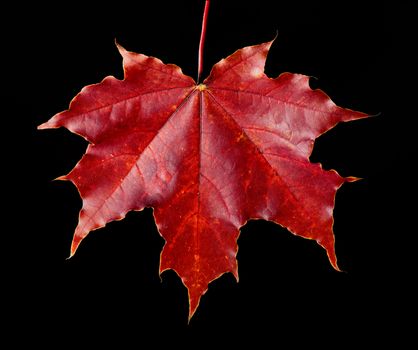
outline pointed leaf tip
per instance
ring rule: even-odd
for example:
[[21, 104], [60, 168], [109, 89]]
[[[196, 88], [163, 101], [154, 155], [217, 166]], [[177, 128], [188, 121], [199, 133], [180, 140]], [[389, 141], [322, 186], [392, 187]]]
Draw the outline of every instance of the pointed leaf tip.
[[72, 243], [71, 246], [70, 254], [69, 258], [73, 257], [77, 250], [82, 240], [76, 233], [73, 237]]
[[114, 41], [114, 42], [118, 50], [121, 54], [123, 56], [122, 52], [126, 52], [127, 50], [120, 44], [119, 43], [116, 38]]
[[346, 177], [344, 178], [346, 182], [355, 182], [363, 180], [364, 179], [360, 177], [348, 176], [350, 177]]
[[44, 122], [46, 123], [43, 123], [37, 126], [37, 130], [42, 130], [49, 129], [50, 127], [48, 122]]

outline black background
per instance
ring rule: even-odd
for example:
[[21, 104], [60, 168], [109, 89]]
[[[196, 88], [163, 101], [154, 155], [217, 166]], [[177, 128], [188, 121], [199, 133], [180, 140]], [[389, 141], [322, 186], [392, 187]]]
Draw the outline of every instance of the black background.
[[3, 95], [12, 127], [3, 129], [4, 138], [13, 137], [5, 153], [5, 188], [12, 193], [5, 219], [13, 224], [3, 232], [8, 240], [5, 269], [8, 297], [4, 299], [3, 314], [16, 340], [56, 344], [127, 342], [140, 346], [149, 335], [158, 343], [178, 335], [185, 336], [184, 346], [197, 334], [207, 342], [224, 338], [236, 344], [252, 339], [280, 346], [290, 339], [294, 345], [303, 342], [326, 342], [336, 335], [340, 344], [362, 340], [385, 341], [395, 334], [393, 326], [402, 312], [412, 307], [403, 303], [412, 292], [403, 278], [403, 271], [394, 265], [409, 266], [413, 259], [408, 253], [398, 258], [397, 253], [408, 249], [410, 233], [401, 217], [408, 217], [408, 206], [400, 197], [406, 193], [390, 183], [406, 184], [410, 181], [407, 174], [400, 175], [397, 168], [411, 161], [414, 153], [408, 138], [398, 136], [405, 131], [405, 113], [396, 113], [391, 104], [393, 67], [391, 59], [396, 39], [392, 30], [393, 8], [386, 2], [346, 1], [212, 1], [206, 43], [204, 77], [212, 65], [241, 47], [271, 40], [278, 33], [267, 60], [266, 71], [270, 77], [286, 71], [313, 76], [311, 87], [321, 88], [339, 105], [378, 116], [368, 119], [340, 125], [317, 140], [311, 160], [322, 163], [325, 169], [336, 169], [341, 175], [362, 177], [362, 181], [344, 185], [337, 195], [335, 212], [336, 251], [343, 274], [332, 269], [323, 250], [313, 242], [298, 238], [273, 223], [254, 221], [245, 226], [239, 239], [239, 284], [228, 274], [212, 283], [191, 323], [187, 324], [187, 292], [174, 272], [164, 272], [160, 281], [158, 274], [159, 255], [164, 242], [157, 232], [150, 209], [130, 214], [121, 222], [114, 222], [88, 236], [72, 259], [66, 260], [82, 202], [73, 184], [51, 180], [69, 172], [84, 153], [87, 142], [65, 130], [37, 131], [35, 127], [65, 108], [83, 86], [101, 81], [107, 74], [122, 78], [121, 59], [114, 44], [114, 38], [129, 50], [151, 55], [180, 66], [187, 75], [196, 76], [198, 42], [204, 1], [174, 1], [85, 4], [72, 1], [9, 7], [2, 15], [13, 19], [5, 29], [3, 77], [7, 79], [9, 89]]

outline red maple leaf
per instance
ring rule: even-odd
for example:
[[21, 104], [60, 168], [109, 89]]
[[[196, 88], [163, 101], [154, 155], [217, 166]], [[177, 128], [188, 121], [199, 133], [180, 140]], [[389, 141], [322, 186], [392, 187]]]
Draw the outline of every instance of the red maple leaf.
[[60, 113], [38, 128], [42, 129], [64, 127], [83, 137], [90, 143], [84, 156], [71, 172], [59, 179], [73, 181], [84, 200], [71, 249], [73, 255], [81, 241], [90, 232], [104, 226], [109, 222], [122, 219], [130, 211], [153, 207], [156, 224], [166, 243], [161, 254], [160, 273], [167, 269], [174, 269], [181, 278], [189, 293], [189, 318], [193, 315], [210, 282], [229, 271], [238, 279], [236, 254], [239, 230], [250, 219], [261, 219], [273, 221], [285, 227], [294, 234], [317, 241], [325, 249], [334, 268], [338, 269], [334, 247], [333, 224], [333, 210], [336, 191], [346, 181], [352, 181], [309, 161], [315, 139], [338, 123], [366, 117], [366, 114], [337, 107], [323, 91], [310, 89], [308, 76], [284, 73], [273, 80], [264, 74], [265, 61], [272, 42], [242, 48], [215, 65], [207, 79], [201, 85], [184, 75], [178, 66], [162, 63], [159, 59], [127, 51], [119, 45], [125, 73], [123, 81], [107, 76], [101, 83], [85, 87], [73, 100], [68, 110]]

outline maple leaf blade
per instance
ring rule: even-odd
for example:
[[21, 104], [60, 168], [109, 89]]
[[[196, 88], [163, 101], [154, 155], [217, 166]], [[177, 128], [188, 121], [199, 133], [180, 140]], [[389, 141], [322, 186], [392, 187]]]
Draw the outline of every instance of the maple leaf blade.
[[72, 171], [63, 178], [74, 182], [84, 202], [70, 251], [72, 255], [87, 234], [111, 221], [122, 219], [128, 211], [153, 207], [155, 220], [159, 232], [166, 242], [161, 253], [160, 274], [167, 269], [175, 270], [188, 290], [189, 300], [189, 321], [195, 312], [210, 282], [229, 271], [238, 279], [237, 259], [239, 229], [250, 219], [264, 219], [278, 223], [296, 235], [314, 240], [325, 249], [333, 268], [338, 269], [334, 245], [333, 214], [337, 189], [345, 182], [354, 181], [353, 177], [343, 178], [335, 171], [322, 169], [321, 164], [311, 164], [309, 159], [315, 139], [339, 122], [364, 118], [368, 115], [337, 107], [323, 91], [310, 89], [308, 76], [285, 73], [274, 79], [268, 78], [263, 71], [271, 42], [241, 49], [217, 63], [204, 83], [198, 86], [176, 66], [163, 64], [159, 59], [127, 51], [118, 45], [123, 61], [125, 76], [123, 81], [108, 76], [101, 83], [85, 87], [72, 101], [68, 110], [57, 114], [38, 128], [65, 127], [91, 142], [84, 156]]

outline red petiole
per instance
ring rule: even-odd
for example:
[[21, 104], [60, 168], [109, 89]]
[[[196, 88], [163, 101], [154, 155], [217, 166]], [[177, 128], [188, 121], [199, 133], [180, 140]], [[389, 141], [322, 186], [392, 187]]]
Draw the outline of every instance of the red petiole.
[[198, 55], [198, 74], [197, 83], [199, 83], [201, 75], [203, 68], [203, 54], [205, 38], [206, 34], [207, 22], [208, 14], [209, 10], [210, 0], [206, 0], [204, 10], [202, 22], [202, 26], [200, 39]]

